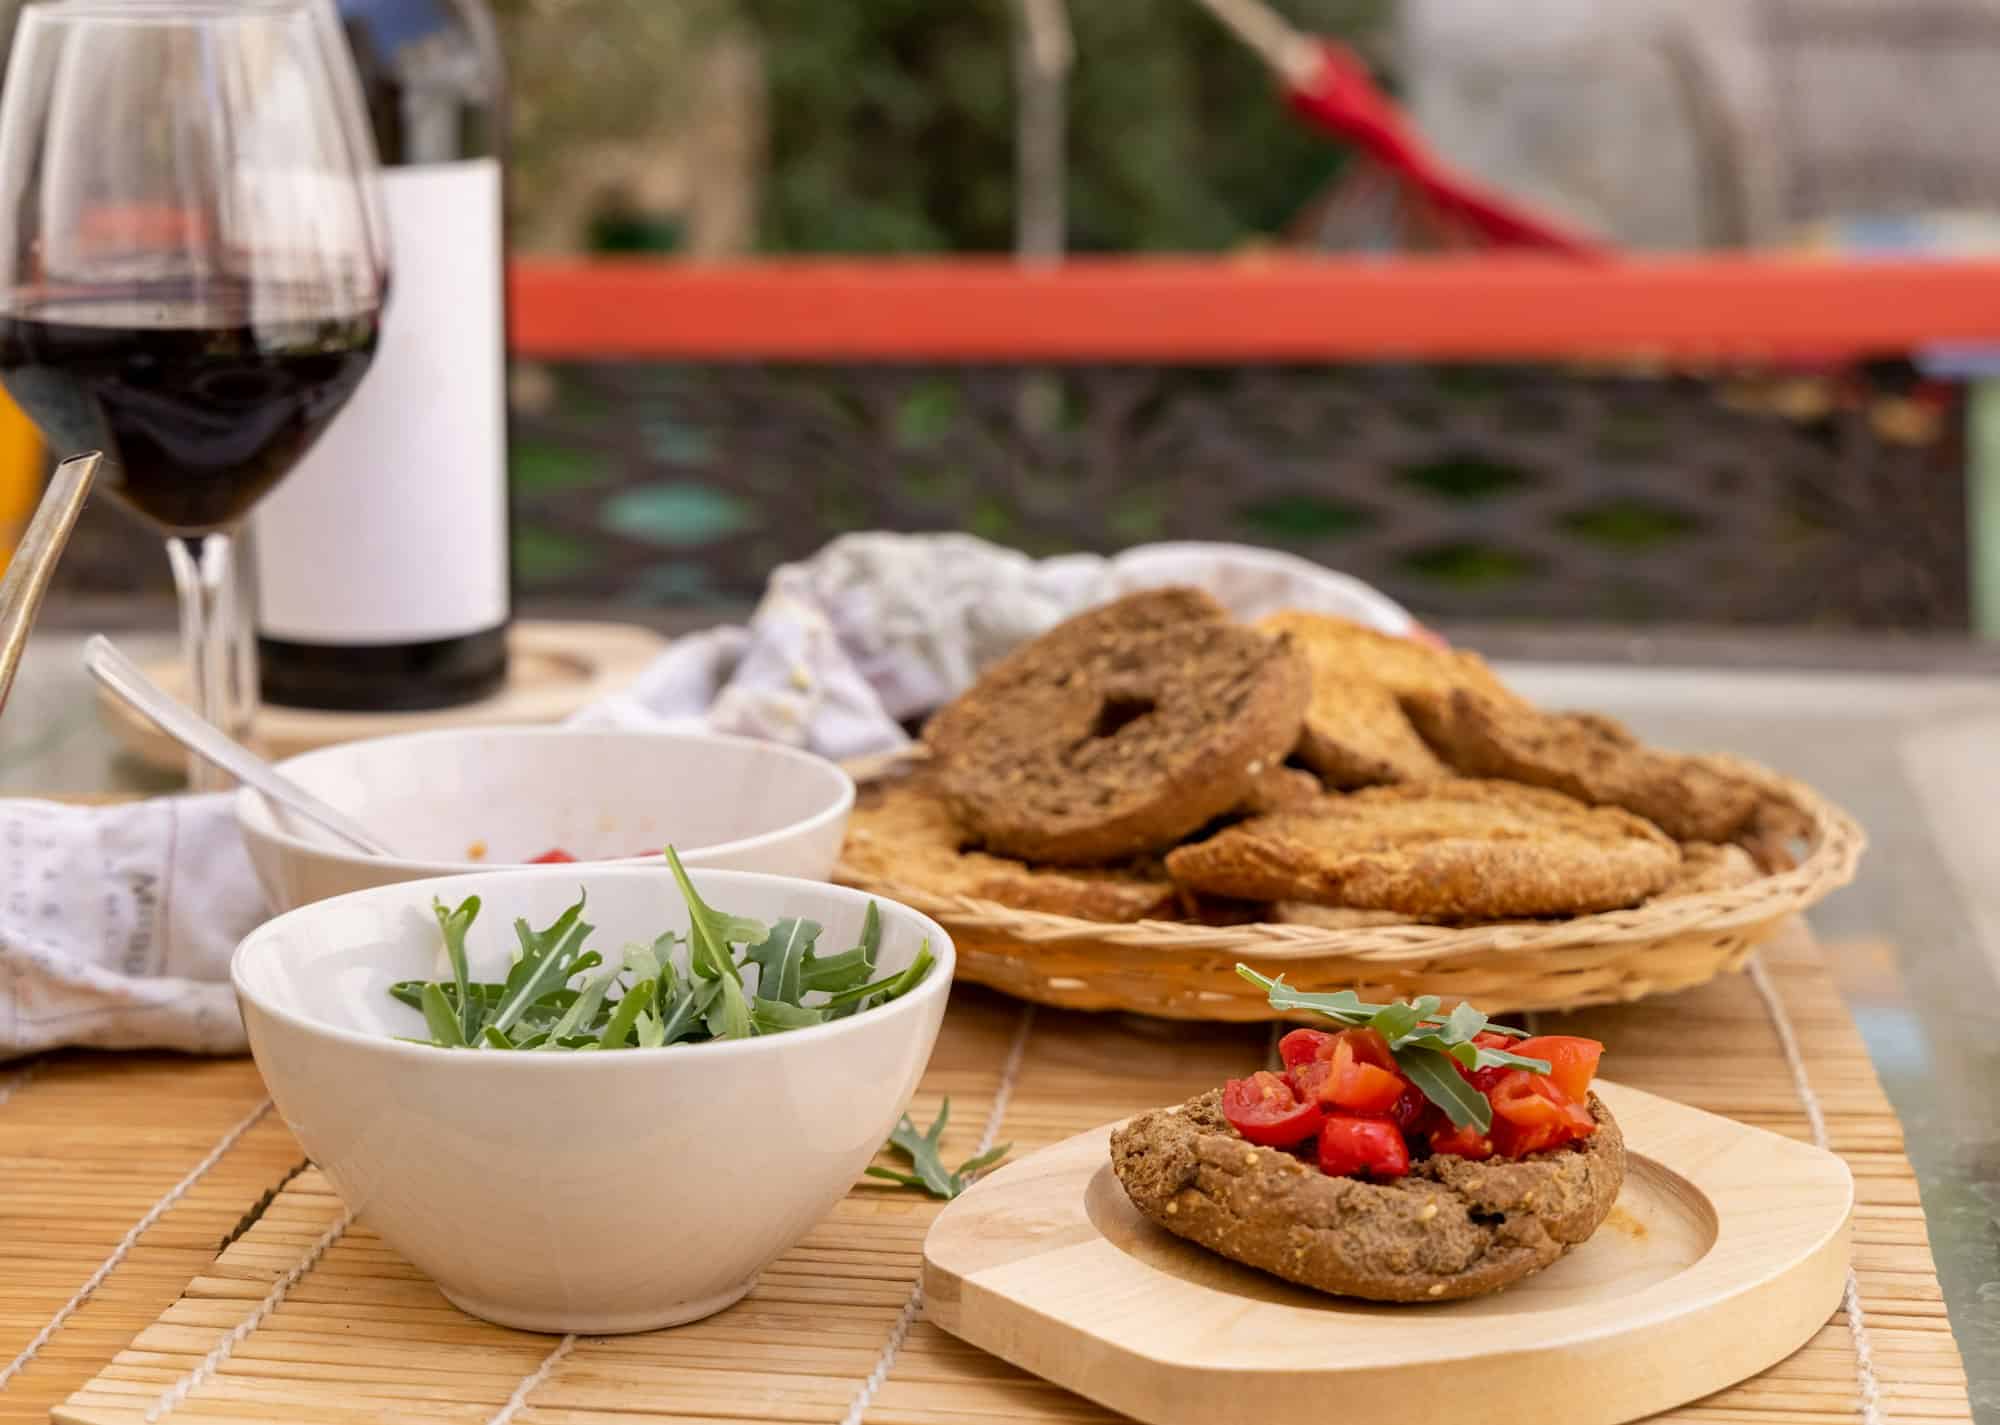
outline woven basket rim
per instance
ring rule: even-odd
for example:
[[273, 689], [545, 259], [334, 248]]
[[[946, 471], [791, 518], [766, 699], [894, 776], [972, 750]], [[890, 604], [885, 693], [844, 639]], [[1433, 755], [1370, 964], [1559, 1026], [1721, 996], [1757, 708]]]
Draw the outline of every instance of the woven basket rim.
[[837, 866], [833, 876], [842, 883], [907, 904], [946, 925], [1017, 942], [1025, 949], [1076, 941], [1166, 954], [1236, 952], [1276, 965], [1331, 956], [1386, 965], [1419, 960], [1439, 969], [1449, 960], [1501, 951], [1517, 953], [1657, 942], [1686, 935], [1748, 929], [1803, 910], [1852, 881], [1867, 837], [1849, 813], [1805, 784], [1745, 759], [1715, 755], [1696, 759], [1719, 771], [1755, 783], [1769, 800], [1791, 808], [1806, 818], [1808, 854], [1795, 866], [1738, 886], [1556, 921], [1523, 920], [1462, 926], [1400, 925], [1340, 929], [1268, 922], [1213, 927], [1172, 921], [1105, 922], [1015, 908], [976, 897], [944, 894]]

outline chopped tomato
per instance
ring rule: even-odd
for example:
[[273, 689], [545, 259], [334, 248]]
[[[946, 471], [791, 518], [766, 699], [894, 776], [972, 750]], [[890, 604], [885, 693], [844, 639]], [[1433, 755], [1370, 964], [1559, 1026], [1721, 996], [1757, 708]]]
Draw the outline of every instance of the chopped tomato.
[[1335, 1034], [1302, 1028], [1289, 1032], [1280, 1040], [1278, 1048], [1281, 1060], [1287, 1070], [1293, 1070], [1302, 1064], [1330, 1058]]
[[1286, 1077], [1300, 1101], [1316, 1102], [1322, 1099], [1333, 1072], [1333, 1064], [1328, 1059], [1314, 1059], [1297, 1064]]
[[1327, 1118], [1319, 1134], [1319, 1167], [1331, 1176], [1365, 1176], [1377, 1179], [1401, 1178], [1409, 1172], [1409, 1154], [1402, 1132], [1394, 1124], [1384, 1120], [1335, 1115]]
[[1320, 1131], [1324, 1116], [1316, 1101], [1301, 1101], [1284, 1078], [1267, 1071], [1259, 1071], [1250, 1078], [1227, 1081], [1222, 1100], [1223, 1113], [1230, 1123], [1248, 1142], [1271, 1147], [1293, 1147]]
[[1407, 1134], [1417, 1132], [1433, 1107], [1419, 1088], [1405, 1081], [1401, 1095], [1396, 1104], [1389, 1112], [1390, 1119]]
[[1516, 1042], [1508, 1046], [1512, 1052], [1526, 1057], [1544, 1060], [1552, 1064], [1549, 1076], [1570, 1100], [1580, 1104], [1587, 1102], [1590, 1084], [1603, 1052], [1603, 1045], [1598, 1041], [1575, 1036], [1548, 1035]]
[[574, 863], [577, 858], [561, 848], [553, 848], [530, 860], [527, 864], [551, 864]]
[[1496, 1050], [1512, 1050], [1519, 1041], [1505, 1035], [1490, 1031], [1482, 1031], [1474, 1036], [1472, 1042], [1477, 1047]]
[[1596, 1125], [1585, 1106], [1567, 1096], [1552, 1078], [1517, 1069], [1508, 1071], [1487, 1095], [1494, 1111], [1492, 1138], [1497, 1153], [1512, 1158], [1550, 1149], [1595, 1132]]
[[1340, 1034], [1333, 1053], [1331, 1074], [1319, 1091], [1321, 1101], [1349, 1112], [1363, 1114], [1386, 1114], [1395, 1108], [1402, 1097], [1406, 1085], [1381, 1034], [1371, 1029], [1359, 1029]]
[[1456, 1127], [1446, 1118], [1441, 1127], [1432, 1131], [1429, 1138], [1433, 1154], [1448, 1154], [1476, 1160], [1491, 1157], [1494, 1151], [1494, 1143], [1491, 1137], [1472, 1126]]

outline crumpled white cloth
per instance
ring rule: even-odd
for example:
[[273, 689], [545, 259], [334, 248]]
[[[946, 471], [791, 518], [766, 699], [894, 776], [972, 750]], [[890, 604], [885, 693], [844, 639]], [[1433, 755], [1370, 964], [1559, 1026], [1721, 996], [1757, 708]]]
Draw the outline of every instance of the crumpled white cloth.
[[[839, 759], [891, 751], [909, 741], [902, 725], [963, 689], [980, 669], [1019, 642], [1089, 606], [1137, 589], [1177, 583], [1203, 586], [1241, 618], [1293, 606], [1340, 614], [1396, 634], [1413, 630], [1410, 614], [1365, 584], [1294, 557], [1232, 545], [1189, 543], [1146, 545], [1113, 557], [1077, 555], [1038, 560], [969, 536], [877, 534], [843, 536], [805, 562], [779, 567], [747, 626], [718, 628], [676, 640], [629, 688], [576, 716], [574, 726], [713, 729], [781, 741]], [[226, 973], [232, 948], [266, 913], [226, 796], [182, 796], [112, 807], [77, 807], [30, 800], [0, 801], [0, 1061], [66, 1045], [240, 1053], [247, 1048]]]

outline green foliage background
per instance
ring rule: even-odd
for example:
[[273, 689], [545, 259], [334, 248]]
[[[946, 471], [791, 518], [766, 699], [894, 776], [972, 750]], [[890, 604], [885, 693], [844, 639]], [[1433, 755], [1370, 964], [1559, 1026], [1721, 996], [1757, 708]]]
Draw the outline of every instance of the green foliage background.
[[[672, 56], [688, 47], [690, 25], [738, 25], [756, 37], [766, 75], [769, 134], [757, 243], [766, 251], [834, 253], [1008, 250], [1013, 239], [1015, 0], [496, 0], [516, 77], [518, 164], [525, 181], [581, 135], [654, 120], [678, 101]], [[1303, 131], [1283, 109], [1261, 64], [1191, 0], [1067, 0], [1077, 58], [1070, 81], [1069, 206], [1072, 247], [1078, 251], [1221, 250], [1272, 234], [1339, 169], [1340, 147]], [[1309, 30], [1367, 43], [1380, 37], [1394, 0], [1284, 0], [1287, 17]]]

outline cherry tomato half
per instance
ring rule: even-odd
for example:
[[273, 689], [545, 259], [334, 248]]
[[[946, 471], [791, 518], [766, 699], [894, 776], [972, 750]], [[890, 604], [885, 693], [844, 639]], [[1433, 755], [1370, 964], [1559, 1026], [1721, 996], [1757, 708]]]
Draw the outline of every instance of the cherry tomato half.
[[1587, 1109], [1564, 1093], [1552, 1078], [1517, 1069], [1508, 1071], [1488, 1094], [1494, 1116], [1491, 1136], [1497, 1153], [1512, 1158], [1550, 1149], [1594, 1132], [1596, 1126]]
[[1327, 1118], [1319, 1134], [1319, 1167], [1330, 1176], [1365, 1176], [1377, 1179], [1401, 1178], [1409, 1172], [1409, 1154], [1402, 1133], [1393, 1123], [1383, 1120], [1338, 1115]]
[[1473, 1126], [1457, 1127], [1446, 1119], [1442, 1126], [1431, 1133], [1429, 1139], [1433, 1154], [1448, 1154], [1476, 1160], [1491, 1157], [1495, 1151], [1493, 1140]]
[[1316, 1101], [1299, 1101], [1285, 1079], [1274, 1073], [1261, 1070], [1248, 1079], [1229, 1080], [1225, 1086], [1222, 1103], [1225, 1118], [1248, 1141], [1265, 1147], [1292, 1147], [1319, 1132], [1324, 1116]]
[[1512, 1052], [1526, 1057], [1544, 1060], [1552, 1064], [1549, 1076], [1568, 1098], [1579, 1104], [1587, 1102], [1589, 1087], [1603, 1053], [1603, 1046], [1599, 1041], [1573, 1036], [1550, 1035], [1531, 1038], [1508, 1045]]
[[1331, 1076], [1320, 1089], [1320, 1101], [1356, 1114], [1386, 1114], [1395, 1108], [1403, 1096], [1406, 1085], [1381, 1034], [1371, 1029], [1356, 1029], [1342, 1034], [1334, 1048]]
[[1289, 1032], [1280, 1040], [1278, 1048], [1281, 1060], [1287, 1070], [1294, 1070], [1302, 1064], [1330, 1057], [1335, 1034], [1302, 1028]]

